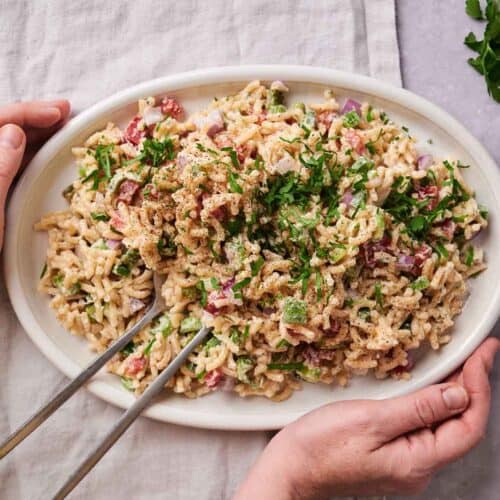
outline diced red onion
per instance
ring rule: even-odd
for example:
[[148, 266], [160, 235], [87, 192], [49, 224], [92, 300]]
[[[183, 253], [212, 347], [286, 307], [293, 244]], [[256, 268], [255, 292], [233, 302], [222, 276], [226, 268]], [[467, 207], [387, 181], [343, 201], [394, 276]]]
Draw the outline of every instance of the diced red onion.
[[230, 278], [224, 285], [223, 283], [222, 290], [225, 292], [232, 289], [232, 288], [235, 283], [235, 278]]
[[122, 240], [108, 239], [106, 241], [106, 246], [107, 244], [108, 248], [114, 250], [119, 249], [122, 244]]
[[235, 380], [233, 377], [229, 377], [225, 376], [222, 380], [218, 387], [220, 391], [227, 392], [231, 392], [234, 390], [235, 384]]
[[424, 155], [419, 156], [417, 160], [417, 169], [420, 170], [427, 170], [431, 167], [433, 163], [433, 159], [432, 155], [428, 154], [424, 154]]
[[145, 307], [145, 303], [141, 300], [140, 300], [133, 297], [129, 299], [129, 304], [130, 312], [133, 314], [139, 311]]
[[345, 114], [352, 111], [356, 111], [358, 115], [361, 115], [361, 104], [357, 101], [353, 99], [349, 98], [345, 101], [345, 102], [341, 110], [341, 114]]
[[219, 110], [212, 110], [207, 117], [206, 123], [208, 127], [207, 132], [207, 137], [213, 138], [216, 134], [224, 129], [224, 122], [222, 112]]
[[160, 107], [148, 107], [144, 109], [143, 116], [144, 121], [147, 127], [148, 126], [153, 125], [163, 120], [164, 119], [164, 115], [162, 112]]
[[400, 255], [396, 264], [396, 268], [401, 271], [410, 272], [414, 268], [415, 264], [415, 257], [410, 255]]
[[345, 204], [348, 207], [350, 207], [353, 199], [353, 195], [352, 191], [349, 190], [345, 192], [341, 199], [341, 202]]

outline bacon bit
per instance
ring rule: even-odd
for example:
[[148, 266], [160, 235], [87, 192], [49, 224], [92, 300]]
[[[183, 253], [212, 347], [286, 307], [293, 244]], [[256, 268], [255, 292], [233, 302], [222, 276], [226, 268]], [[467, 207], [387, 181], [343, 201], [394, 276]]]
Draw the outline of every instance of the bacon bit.
[[142, 120], [140, 116], [135, 116], [129, 123], [125, 131], [124, 135], [124, 139], [129, 142], [135, 145], [139, 144], [142, 138], [146, 137], [146, 130], [139, 130], [138, 127], [139, 122]]
[[117, 200], [122, 201], [127, 204], [130, 204], [135, 194], [140, 188], [140, 184], [135, 181], [127, 179], [123, 181], [120, 185]]
[[269, 315], [274, 314], [277, 310], [276, 308], [270, 307], [264, 307], [262, 310], [263, 314]]
[[330, 360], [334, 359], [335, 355], [335, 350], [329, 349], [317, 349], [312, 346], [308, 346], [303, 353], [304, 358], [307, 364], [317, 367], [320, 366], [322, 360]]
[[126, 226], [125, 222], [121, 217], [121, 216], [118, 212], [114, 211], [113, 211], [111, 216], [110, 225], [116, 230], [122, 233]]
[[[150, 199], [158, 200], [159, 198], [159, 193], [156, 188], [154, 184], [150, 183], [149, 183], [145, 185], [141, 191], [142, 195]], [[146, 193], [145, 195], [143, 194]]]
[[144, 370], [147, 364], [147, 359], [143, 356], [139, 356], [141, 357], [134, 357], [130, 359], [129, 357], [129, 360], [127, 364], [126, 373], [129, 375], [135, 375], [140, 372]]
[[323, 125], [325, 126], [327, 131], [329, 130], [334, 118], [337, 114], [332, 111], [324, 110], [326, 111], [318, 112], [316, 115], [316, 119], [318, 123]]
[[450, 241], [453, 239], [454, 233], [456, 229], [456, 224], [451, 219], [447, 219], [442, 223], [440, 224], [440, 228], [447, 239]]
[[362, 154], [364, 152], [365, 148], [364, 141], [359, 134], [355, 131], [351, 129], [350, 129], [346, 132], [345, 136], [347, 140], [352, 147], [358, 154]]
[[204, 379], [206, 386], [211, 389], [215, 389], [220, 382], [221, 382], [223, 378], [223, 374], [221, 370], [218, 368], [216, 369], [211, 371], [207, 373]]
[[418, 248], [415, 252], [415, 267], [418, 272], [420, 272], [425, 262], [432, 254], [432, 248], [428, 245], [424, 243], [423, 245]]
[[248, 151], [246, 146], [244, 145], [239, 145], [235, 147], [235, 152], [236, 150], [238, 160], [240, 164], [243, 164], [248, 154]]
[[423, 187], [419, 187], [416, 192], [418, 200], [421, 201], [428, 199], [428, 203], [426, 207], [425, 206], [426, 210], [433, 210], [437, 205], [439, 201], [439, 190], [437, 186], [433, 185]]
[[337, 335], [340, 330], [340, 325], [341, 327], [340, 321], [336, 319], [332, 319], [330, 322], [330, 326], [327, 330], [323, 330], [323, 335], [327, 337], [333, 337]]
[[160, 107], [163, 114], [168, 115], [177, 120], [181, 119], [184, 115], [184, 110], [182, 106], [173, 98], [169, 97], [166, 97], [162, 99]]
[[303, 351], [303, 355], [305, 362], [309, 365], [317, 367], [320, 365], [321, 360], [319, 355], [319, 351], [311, 346], [309, 346]]
[[225, 206], [220, 206], [210, 212], [210, 215], [216, 219], [221, 222], [225, 220], [226, 220], [228, 214]]
[[360, 249], [360, 253], [363, 257], [366, 266], [370, 268], [375, 268], [377, 261], [375, 257], [375, 252], [381, 252], [391, 253], [390, 245], [392, 240], [388, 234], [384, 233], [383, 237], [379, 241], [375, 242], [369, 242], [361, 245]]
[[219, 133], [214, 136], [212, 140], [216, 145], [219, 149], [221, 149], [227, 147], [232, 147], [233, 143], [226, 133]]
[[404, 366], [398, 366], [392, 370], [392, 373], [398, 376], [400, 376], [411, 371], [414, 367], [415, 365], [415, 361], [414, 357], [412, 353], [408, 351], [407, 354], [407, 364]]
[[261, 123], [267, 119], [267, 110], [263, 109], [257, 116], [257, 122], [259, 125], [263, 124]]

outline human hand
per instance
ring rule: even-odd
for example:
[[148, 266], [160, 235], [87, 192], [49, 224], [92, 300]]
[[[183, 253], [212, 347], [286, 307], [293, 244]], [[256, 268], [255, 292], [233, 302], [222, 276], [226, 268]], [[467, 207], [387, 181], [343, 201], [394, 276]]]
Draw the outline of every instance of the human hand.
[[66, 120], [69, 114], [70, 108], [69, 102], [65, 100], [49, 101], [38, 101], [17, 103], [0, 108], [0, 249], [2, 248], [4, 231], [4, 212], [7, 195], [12, 182], [21, 165], [29, 161], [36, 151]]
[[495, 338], [489, 338], [475, 351], [462, 368], [443, 383], [428, 387], [407, 396], [381, 401], [359, 400], [328, 404], [308, 414], [286, 427], [274, 437], [254, 466], [236, 494], [235, 499], [326, 499], [333, 495], [362, 495], [415, 494], [424, 490], [435, 472], [445, 465], [461, 457], [474, 447], [485, 436], [490, 404], [490, 389], [488, 377], [500, 342]]

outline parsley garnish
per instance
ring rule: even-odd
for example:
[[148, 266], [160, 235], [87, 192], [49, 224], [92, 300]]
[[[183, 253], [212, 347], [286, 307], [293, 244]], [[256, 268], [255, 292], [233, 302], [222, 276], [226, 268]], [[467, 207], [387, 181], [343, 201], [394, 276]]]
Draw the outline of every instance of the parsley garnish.
[[264, 260], [262, 256], [259, 256], [257, 260], [251, 263], [251, 270], [252, 276], [257, 276], [260, 270], [264, 264]]
[[[464, 44], [479, 55], [474, 58], [469, 58], [468, 63], [485, 78], [488, 92], [493, 99], [500, 103], [500, 59], [498, 55], [500, 47], [500, 0], [487, 0], [486, 8], [484, 13], [487, 21], [483, 40], [477, 40], [475, 34], [471, 32], [465, 37]], [[466, 11], [468, 15], [477, 20], [484, 19], [479, 0], [466, 0]]]
[[251, 282], [251, 278], [247, 277], [233, 285], [232, 288], [235, 292], [242, 290], [245, 287]]

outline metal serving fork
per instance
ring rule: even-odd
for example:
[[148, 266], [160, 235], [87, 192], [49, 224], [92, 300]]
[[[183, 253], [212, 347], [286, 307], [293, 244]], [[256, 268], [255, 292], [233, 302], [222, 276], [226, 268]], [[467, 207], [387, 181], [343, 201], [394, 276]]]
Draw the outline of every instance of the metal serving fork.
[[[41, 408], [7, 438], [0, 446], [0, 459], [6, 455], [43, 423], [46, 419], [66, 401], [86, 382], [96, 373], [118, 352], [122, 350], [143, 327], [165, 310], [161, 292], [163, 281], [162, 277], [155, 272], [154, 277], [154, 299], [144, 316], [131, 328], [110, 345], [111, 346], [69, 383], [45, 405]], [[59, 499], [65, 497], [83, 478], [140, 414], [145, 407], [159, 394], [167, 382], [185, 361], [194, 348], [198, 346], [212, 329], [207, 327], [202, 327], [171, 362], [148, 387], [141, 396], [123, 415], [103, 440], [70, 477], [54, 498]]]

